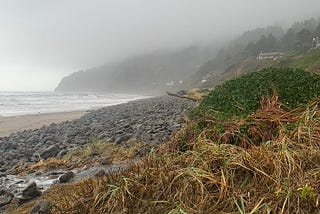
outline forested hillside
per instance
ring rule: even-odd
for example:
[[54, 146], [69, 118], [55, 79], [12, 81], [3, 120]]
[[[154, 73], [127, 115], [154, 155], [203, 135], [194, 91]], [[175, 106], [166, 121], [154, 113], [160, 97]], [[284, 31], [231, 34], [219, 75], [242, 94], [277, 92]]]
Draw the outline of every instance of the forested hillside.
[[[264, 28], [259, 28], [248, 31], [231, 41], [225, 44], [210, 45], [203, 47], [194, 46], [174, 51], [159, 51], [130, 58], [117, 62], [98, 67], [76, 72], [64, 78], [55, 90], [57, 91], [109, 92], [116, 93], [160, 94], [166, 91], [172, 91], [197, 87], [203, 88], [216, 86], [219, 83], [236, 76], [270, 66], [290, 66], [304, 68], [308, 68], [308, 64], [316, 64], [312, 67], [317, 67], [316, 62], [302, 60], [307, 56], [312, 59], [317, 61], [317, 57], [309, 57], [313, 44], [313, 38], [320, 35], [320, 19], [313, 18], [305, 21], [294, 23], [291, 27], [286, 30], [278, 26], [271, 26]], [[281, 59], [257, 61], [256, 56], [262, 52], [280, 52], [284, 54]], [[304, 66], [295, 65], [300, 61]]]
[[[309, 55], [313, 45], [312, 41], [315, 36], [320, 37], [320, 19], [315, 19], [313, 18], [302, 22], [296, 22], [288, 29], [286, 31], [279, 27], [273, 27], [261, 28], [246, 32], [218, 52], [217, 56], [201, 66], [197, 73], [189, 79], [189, 84], [201, 87], [211, 87], [219, 83], [236, 76], [263, 68], [276, 65], [300, 67], [301, 68], [305, 68], [307, 67], [295, 66], [293, 62], [300, 60]], [[284, 57], [272, 60], [268, 60], [258, 61], [256, 58], [260, 52], [280, 52], [284, 54]], [[317, 61], [317, 58], [312, 57], [313, 60]], [[314, 63], [309, 61], [308, 63]]]
[[177, 51], [157, 51], [152, 53], [134, 57], [118, 62], [99, 67], [77, 72], [64, 78], [60, 83], [56, 89], [56, 91], [83, 91], [88, 92], [92, 91], [97, 92], [140, 93], [153, 94], [161, 93], [167, 90], [171, 90], [179, 88], [182, 84], [185, 77], [198, 70], [200, 66], [215, 55], [215, 48], [211, 47], [207, 47], [203, 48], [194, 46]]

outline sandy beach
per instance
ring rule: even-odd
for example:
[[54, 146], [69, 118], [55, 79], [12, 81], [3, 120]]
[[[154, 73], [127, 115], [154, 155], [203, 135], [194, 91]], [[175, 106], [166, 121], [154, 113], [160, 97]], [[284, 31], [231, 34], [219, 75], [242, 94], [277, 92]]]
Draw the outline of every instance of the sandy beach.
[[83, 111], [75, 111], [73, 112], [66, 112], [54, 113], [34, 114], [17, 116], [1, 117], [0, 118], [0, 137], [2, 137], [7, 136], [14, 132], [27, 130], [40, 128], [44, 125], [49, 125], [52, 123], [57, 123], [78, 118], [79, 118], [87, 112]]

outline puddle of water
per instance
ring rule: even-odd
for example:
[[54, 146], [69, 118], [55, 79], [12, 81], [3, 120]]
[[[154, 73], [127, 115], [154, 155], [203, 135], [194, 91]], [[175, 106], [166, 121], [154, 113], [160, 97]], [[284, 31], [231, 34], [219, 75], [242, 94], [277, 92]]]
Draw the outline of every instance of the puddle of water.
[[[50, 188], [54, 184], [59, 183], [58, 179], [60, 175], [64, 173], [64, 171], [58, 172], [60, 171], [52, 171], [45, 174], [46, 176], [42, 175], [38, 176], [34, 175], [19, 176], [13, 175], [8, 175], [0, 178], [0, 187], [7, 189], [11, 192], [17, 197], [25, 187], [32, 182], [36, 183], [40, 191], [44, 192]], [[113, 164], [106, 166], [95, 166], [83, 168], [77, 168], [72, 170], [75, 176], [71, 181], [77, 181], [94, 176], [97, 172], [103, 169], [107, 173], [121, 170], [126, 168], [130, 164]]]
[[21, 177], [19, 176], [12, 175], [8, 175], [4, 177], [2, 177], [0, 182], [1, 186], [13, 193], [16, 197], [29, 183], [34, 182], [36, 183], [39, 189], [39, 190], [44, 191], [48, 190], [53, 184], [58, 183], [58, 178], [53, 178], [49, 176], [37, 176], [29, 175]]

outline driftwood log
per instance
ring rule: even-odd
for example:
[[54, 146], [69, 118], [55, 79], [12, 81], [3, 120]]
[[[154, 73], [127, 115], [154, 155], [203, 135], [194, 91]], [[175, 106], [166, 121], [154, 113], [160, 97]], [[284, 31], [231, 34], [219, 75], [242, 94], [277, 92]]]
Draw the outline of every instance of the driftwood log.
[[188, 99], [194, 101], [199, 101], [199, 99], [194, 98], [183, 95], [180, 95], [169, 92], [167, 92], [167, 95], [176, 97], [184, 99]]

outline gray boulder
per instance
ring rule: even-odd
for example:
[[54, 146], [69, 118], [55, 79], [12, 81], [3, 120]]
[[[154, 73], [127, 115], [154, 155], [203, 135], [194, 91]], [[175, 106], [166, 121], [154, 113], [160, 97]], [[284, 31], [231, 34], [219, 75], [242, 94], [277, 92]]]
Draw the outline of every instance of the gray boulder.
[[0, 192], [0, 207], [1, 207], [10, 203], [12, 200], [14, 196], [11, 192], [7, 191], [8, 190], [1, 189]]
[[[4, 168], [0, 168], [0, 178], [3, 177], [5, 177], [7, 174], [5, 172], [6, 169]], [[3, 170], [3, 171], [2, 172], [2, 170]]]
[[64, 157], [63, 156], [67, 154], [67, 150], [64, 149], [62, 150], [58, 153], [56, 157], [60, 159]]
[[59, 182], [61, 183], [65, 183], [69, 181], [74, 177], [74, 173], [72, 171], [68, 171], [66, 172], [62, 175], [59, 177]]
[[132, 136], [133, 135], [122, 135], [115, 140], [115, 144], [120, 144], [129, 140]]
[[52, 208], [52, 203], [48, 200], [43, 200], [39, 201], [30, 211], [29, 214], [49, 214], [50, 212], [51, 206]]
[[41, 151], [40, 157], [44, 159], [47, 159], [52, 157], [56, 157], [59, 152], [60, 152], [60, 148], [56, 145], [53, 145], [51, 146], [42, 152]]
[[26, 202], [39, 196], [42, 194], [40, 190], [38, 188], [35, 182], [32, 182], [23, 189], [21, 195], [23, 197], [19, 198], [22, 203]]

